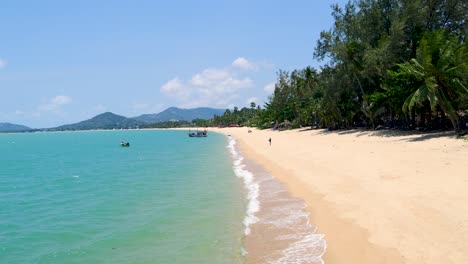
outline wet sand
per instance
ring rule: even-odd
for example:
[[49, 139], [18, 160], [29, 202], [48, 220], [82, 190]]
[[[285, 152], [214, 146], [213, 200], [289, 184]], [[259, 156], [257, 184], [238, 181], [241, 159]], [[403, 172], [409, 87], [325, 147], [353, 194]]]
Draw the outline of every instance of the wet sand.
[[303, 199], [292, 197], [284, 184], [273, 178], [269, 172], [251, 160], [244, 160], [245, 169], [251, 172], [254, 176], [255, 181], [259, 187], [259, 193], [258, 197], [260, 209], [255, 215], [258, 221], [250, 226], [251, 231], [249, 235], [245, 237], [244, 246], [247, 250], [246, 263], [291, 263], [318, 264], [322, 263], [322, 256], [326, 250], [326, 244], [322, 234], [316, 234], [316, 227], [311, 224], [309, 220], [310, 213], [305, 210], [306, 205]]
[[[286, 187], [288, 191], [285, 195], [305, 202], [311, 224], [318, 226], [317, 233], [325, 235], [327, 250], [324, 256], [325, 263], [468, 263], [468, 175], [468, 141], [452, 138], [447, 134], [419, 134], [405, 135], [401, 132], [381, 131], [374, 132], [360, 131], [329, 132], [322, 130], [262, 131], [250, 128], [253, 133], [248, 133], [249, 128], [209, 129], [235, 137], [244, 155], [255, 162]], [[283, 235], [259, 231], [257, 239], [252, 224], [252, 235], [245, 240], [246, 248], [256, 249], [260, 252], [278, 252], [273, 243], [261, 242], [270, 239], [256, 240], [268, 236], [278, 237]], [[249, 252], [250, 263], [264, 263], [266, 259], [254, 258], [257, 253]], [[269, 204], [264, 202], [265, 208], [273, 208], [278, 205]], [[257, 230], [269, 230], [267, 224]], [[261, 217], [263, 213], [261, 209], [257, 214]], [[286, 238], [282, 247], [289, 243]], [[269, 137], [273, 141], [269, 147]]]

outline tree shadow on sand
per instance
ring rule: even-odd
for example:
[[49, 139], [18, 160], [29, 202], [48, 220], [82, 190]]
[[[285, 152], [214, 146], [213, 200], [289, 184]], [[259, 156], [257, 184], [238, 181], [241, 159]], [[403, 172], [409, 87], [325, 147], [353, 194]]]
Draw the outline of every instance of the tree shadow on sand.
[[[378, 130], [358, 129], [336, 130], [329, 130], [323, 129], [318, 132], [318, 134], [327, 135], [333, 134], [340, 135], [354, 135], [357, 137], [365, 136], [388, 137], [402, 137], [406, 136], [409, 137], [401, 140], [401, 141], [416, 142], [428, 140], [436, 138], [460, 138], [461, 135], [453, 131], [433, 131], [401, 130], [390, 130], [386, 129]], [[300, 132], [313, 130], [312, 128], [307, 130], [300, 130]]]

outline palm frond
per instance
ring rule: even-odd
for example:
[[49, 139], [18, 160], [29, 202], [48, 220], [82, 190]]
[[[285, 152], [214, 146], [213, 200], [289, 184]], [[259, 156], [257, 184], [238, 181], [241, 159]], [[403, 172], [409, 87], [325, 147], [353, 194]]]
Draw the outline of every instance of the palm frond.
[[411, 95], [406, 98], [404, 103], [402, 107], [402, 111], [405, 113], [412, 109], [412, 107], [411, 103], [412, 99], [415, 95], [416, 91], [411, 94]]

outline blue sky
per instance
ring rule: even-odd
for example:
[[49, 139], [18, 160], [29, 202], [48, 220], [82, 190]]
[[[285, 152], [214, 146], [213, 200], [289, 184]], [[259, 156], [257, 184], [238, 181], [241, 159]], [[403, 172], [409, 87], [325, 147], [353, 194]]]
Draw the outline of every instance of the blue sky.
[[106, 111], [130, 117], [148, 113], [156, 113], [172, 106], [187, 108], [202, 106], [221, 108], [249, 106], [250, 100], [262, 105], [270, 94], [279, 69], [290, 70], [307, 66], [317, 67], [322, 64], [313, 59], [313, 53], [320, 31], [329, 29], [333, 24], [330, 5], [334, 3], [344, 6], [345, 0], [327, 1], [242, 1], [77, 1], [38, 1], [4, 0], [0, 5], [0, 122], [18, 123], [37, 128], [54, 126], [80, 121]]

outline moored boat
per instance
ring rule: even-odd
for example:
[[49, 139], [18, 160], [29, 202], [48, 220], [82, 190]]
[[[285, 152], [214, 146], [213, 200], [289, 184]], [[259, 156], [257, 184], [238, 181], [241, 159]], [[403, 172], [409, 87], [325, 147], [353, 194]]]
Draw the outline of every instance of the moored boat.
[[207, 132], [205, 129], [204, 131], [200, 131], [192, 132], [189, 131], [188, 136], [191, 137], [207, 137]]

